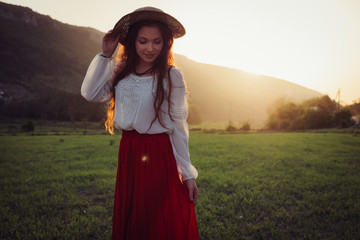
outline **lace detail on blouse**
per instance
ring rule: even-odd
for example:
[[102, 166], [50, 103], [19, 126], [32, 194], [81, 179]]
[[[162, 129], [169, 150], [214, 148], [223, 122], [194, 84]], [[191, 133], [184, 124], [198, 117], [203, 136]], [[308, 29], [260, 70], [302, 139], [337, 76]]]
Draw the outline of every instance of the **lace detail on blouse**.
[[156, 84], [154, 81], [154, 77], [152, 76], [139, 77], [131, 74], [119, 82], [116, 88], [118, 87], [123, 89], [127, 89], [127, 90], [136, 88], [141, 91], [154, 91], [155, 88], [156, 90]]

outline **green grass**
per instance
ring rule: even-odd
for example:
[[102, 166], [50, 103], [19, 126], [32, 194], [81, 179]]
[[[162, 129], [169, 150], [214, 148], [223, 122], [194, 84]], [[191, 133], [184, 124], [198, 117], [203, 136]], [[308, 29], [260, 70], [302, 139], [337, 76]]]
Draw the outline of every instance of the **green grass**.
[[356, 239], [360, 237], [359, 227], [360, 213], [359, 197], [360, 183], [359, 171], [360, 161], [360, 139], [351, 135], [337, 134], [282, 133], [275, 134], [215, 135], [192, 135], [191, 146], [194, 163], [199, 169], [200, 175], [199, 179], [200, 197], [197, 207], [199, 219], [199, 226], [203, 239]]
[[[196, 204], [197, 218], [201, 239], [360, 239], [360, 137], [349, 134], [333, 133], [263, 133], [241, 134], [207, 134], [199, 132], [192, 132], [190, 142], [191, 159], [199, 172], [197, 183], [200, 190], [199, 200]], [[111, 239], [111, 224], [118, 146], [120, 136], [99, 135], [29, 136], [0, 136], [0, 239]]]
[[[1, 205], [0, 209], [1, 229], [0, 239], [49, 239], [53, 238], [64, 239], [108, 239], [110, 235], [112, 203], [117, 162], [116, 157], [118, 142], [121, 136], [108, 136], [96, 135], [94, 136], [16, 136], [0, 137], [1, 151], [1, 165], [0, 169], [1, 177], [0, 193]], [[117, 144], [109, 145], [114, 142]]]

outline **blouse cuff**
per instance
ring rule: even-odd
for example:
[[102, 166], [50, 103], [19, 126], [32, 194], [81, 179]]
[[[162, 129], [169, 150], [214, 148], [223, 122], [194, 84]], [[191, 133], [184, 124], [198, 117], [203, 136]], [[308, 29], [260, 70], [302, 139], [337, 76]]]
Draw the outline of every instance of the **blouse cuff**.
[[112, 59], [112, 57], [107, 57], [104, 55], [100, 53], [99, 55], [104, 58], [107, 59]]
[[198, 177], [198, 173], [195, 167], [191, 163], [188, 146], [188, 129], [186, 121], [178, 121], [174, 120], [174, 129], [170, 135], [170, 139], [172, 143], [174, 155], [177, 163], [178, 168], [178, 172], [182, 175], [182, 180], [184, 181], [190, 179], [195, 179]]

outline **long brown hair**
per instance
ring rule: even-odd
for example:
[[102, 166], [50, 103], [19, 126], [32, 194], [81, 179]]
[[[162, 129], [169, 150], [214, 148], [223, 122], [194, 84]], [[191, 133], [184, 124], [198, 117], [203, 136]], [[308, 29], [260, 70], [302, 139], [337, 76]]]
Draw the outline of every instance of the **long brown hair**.
[[[174, 59], [172, 51], [172, 47], [174, 39], [171, 31], [166, 25], [160, 22], [152, 21], [143, 21], [134, 24], [130, 27], [123, 46], [120, 46], [119, 60], [121, 63], [115, 70], [115, 77], [110, 92], [111, 96], [111, 100], [109, 101], [107, 113], [107, 119], [105, 123], [105, 128], [113, 135], [114, 123], [115, 91], [115, 86], [123, 79], [131, 73], [135, 72], [135, 69], [141, 58], [137, 55], [135, 45], [138, 32], [143, 26], [157, 26], [159, 29], [163, 39], [164, 45], [159, 55], [155, 60], [153, 64], [153, 69], [152, 73], [156, 81], [157, 79], [157, 87], [155, 93], [155, 99], [153, 105], [155, 113], [155, 117], [148, 128], [150, 129], [153, 123], [158, 119], [159, 123], [164, 127], [162, 120], [160, 108], [166, 96], [168, 103], [168, 110], [171, 120], [173, 120], [170, 111], [170, 107], [171, 103], [170, 100], [172, 84], [171, 85], [170, 71], [174, 64]], [[167, 81], [168, 90], [166, 95], [164, 85], [164, 80]]]

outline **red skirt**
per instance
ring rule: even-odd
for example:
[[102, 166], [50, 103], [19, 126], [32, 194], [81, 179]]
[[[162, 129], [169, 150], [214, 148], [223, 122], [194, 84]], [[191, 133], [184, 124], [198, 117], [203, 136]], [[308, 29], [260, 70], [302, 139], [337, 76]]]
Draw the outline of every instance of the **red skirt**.
[[142, 240], [160, 240], [164, 239], [173, 240], [186, 240], [199, 239], [195, 213], [194, 203], [190, 201], [188, 192], [186, 188], [179, 178], [176, 162], [168, 134], [140, 134], [135, 131], [123, 131], [120, 143], [114, 205], [112, 236], [113, 239]]

